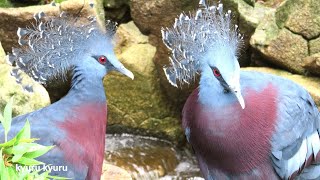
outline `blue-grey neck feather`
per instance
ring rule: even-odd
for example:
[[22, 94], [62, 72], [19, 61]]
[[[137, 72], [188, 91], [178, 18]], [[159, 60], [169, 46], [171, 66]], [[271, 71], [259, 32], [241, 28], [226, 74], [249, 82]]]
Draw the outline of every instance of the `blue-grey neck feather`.
[[71, 69], [77, 61], [81, 61], [85, 55], [102, 55], [100, 54], [94, 54], [95, 52], [96, 44], [112, 44], [112, 39], [116, 29], [116, 24], [110, 21], [106, 21], [106, 30], [102, 29], [97, 22], [95, 17], [88, 17], [87, 22], [77, 22], [78, 17], [67, 16], [65, 12], [63, 12], [57, 17], [47, 16], [42, 12], [34, 14], [35, 23], [31, 27], [23, 28], [19, 28], [17, 32], [18, 33], [20, 48], [13, 48], [12, 53], [8, 57], [8, 62], [18, 67], [13, 74], [15, 77], [19, 78], [19, 71], [22, 70], [36, 81], [44, 84], [53, 79], [65, 80], [67, 72], [71, 70]]
[[102, 77], [98, 77], [94, 75], [95, 73], [96, 72], [88, 71], [87, 70], [80, 67], [75, 67], [73, 71], [73, 74], [71, 88], [67, 96], [71, 96], [72, 97], [73, 95], [80, 96], [82, 97], [77, 97], [77, 99], [90, 99], [90, 101], [100, 101], [102, 102], [106, 100], [105, 92], [104, 87], [102, 81]]
[[168, 28], [162, 29], [162, 36], [164, 44], [171, 50], [172, 54], [170, 58], [171, 66], [163, 67], [168, 80], [174, 86], [178, 86], [178, 81], [182, 84], [186, 83], [188, 84], [194, 81], [197, 74], [200, 73], [202, 64], [207, 63], [209, 56], [222, 51], [228, 51], [227, 54], [236, 56], [237, 54], [239, 44], [243, 37], [239, 34], [237, 26], [231, 26], [231, 12], [230, 10], [224, 13], [222, 4], [215, 6], [208, 6], [207, 1], [205, 0], [200, 0], [199, 4], [200, 8], [193, 14], [187, 15], [183, 13], [176, 19], [173, 28]]

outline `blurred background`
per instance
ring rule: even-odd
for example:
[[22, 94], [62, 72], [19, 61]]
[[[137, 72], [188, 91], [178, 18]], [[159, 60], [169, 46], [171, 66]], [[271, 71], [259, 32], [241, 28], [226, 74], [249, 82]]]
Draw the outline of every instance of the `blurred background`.
[[[111, 178], [158, 179], [197, 179], [201, 177], [198, 166], [191, 149], [186, 142], [180, 123], [180, 114], [184, 103], [191, 91], [197, 87], [197, 83], [179, 88], [175, 88], [168, 83], [162, 69], [164, 65], [169, 63], [169, 54], [161, 39], [161, 28], [172, 26], [175, 18], [182, 12], [193, 12], [198, 6], [198, 0], [92, 0], [95, 5], [93, 9], [89, 8], [87, 0], [85, 7], [83, 0], [56, 1], [57, 7], [50, 6], [51, 0], [0, 0], [0, 110], [11, 96], [15, 95], [14, 115], [23, 114], [45, 106], [58, 100], [68, 91], [68, 84], [60, 84], [44, 87], [25, 77], [22, 83], [31, 85], [34, 93], [25, 92], [16, 82], [14, 78], [9, 75], [11, 68], [5, 61], [5, 55], [10, 52], [12, 47], [18, 46], [16, 32], [18, 27], [25, 27], [33, 21], [33, 14], [43, 10], [47, 14], [56, 14], [60, 10], [75, 14], [81, 9], [81, 17], [95, 15], [102, 24], [108, 19], [118, 22], [116, 54], [122, 63], [135, 74], [135, 81], [113, 72], [104, 78], [104, 82], [108, 103], [108, 122], [106, 146], [105, 179]], [[313, 97], [320, 108], [320, 0], [222, 0], [225, 10], [232, 10], [234, 23], [238, 24], [240, 31], [244, 36], [244, 43], [241, 48], [239, 60], [243, 70], [250, 71], [262, 71], [278, 75], [293, 80], [307, 89]]]

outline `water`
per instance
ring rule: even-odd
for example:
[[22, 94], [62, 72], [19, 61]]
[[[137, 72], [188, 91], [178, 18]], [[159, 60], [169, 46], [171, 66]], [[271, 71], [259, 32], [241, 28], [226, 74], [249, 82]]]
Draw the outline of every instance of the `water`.
[[106, 134], [106, 147], [105, 158], [108, 163], [122, 168], [128, 171], [134, 179], [144, 180], [145, 179], [159, 179], [163, 180], [180, 179], [188, 179], [193, 180], [201, 179], [200, 171], [195, 158], [188, 148], [180, 149], [175, 148], [173, 144], [168, 141], [163, 140], [151, 137], [147, 137], [127, 134]]

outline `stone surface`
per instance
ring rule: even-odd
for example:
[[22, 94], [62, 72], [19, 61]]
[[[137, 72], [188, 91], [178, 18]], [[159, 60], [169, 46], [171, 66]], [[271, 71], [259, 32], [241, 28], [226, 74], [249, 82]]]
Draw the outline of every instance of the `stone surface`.
[[[131, 0], [131, 14], [135, 23], [143, 33], [149, 36], [151, 44], [157, 47], [157, 51], [154, 60], [157, 72], [160, 78], [161, 86], [164, 90], [166, 94], [177, 109], [181, 110], [186, 98], [197, 85], [197, 83], [189, 87], [185, 87], [177, 89], [170, 85], [167, 80], [163, 71], [163, 66], [169, 64], [169, 56], [168, 51], [162, 42], [160, 29], [163, 27], [172, 27], [175, 19], [182, 12], [194, 11], [198, 6], [199, 1], [183, 0], [167, 0], [153, 1]], [[273, 9], [264, 6], [260, 3], [256, 3], [252, 7], [252, 1], [236, 0], [227, 0], [223, 2], [225, 11], [232, 10], [234, 20], [239, 26], [240, 31], [244, 36], [244, 44], [241, 49], [241, 56], [239, 59], [241, 65], [246, 66], [250, 64], [251, 52], [249, 44], [249, 40], [260, 20], [267, 13]]]
[[256, 0], [256, 2], [262, 4], [267, 7], [276, 8], [284, 1], [286, 0]]
[[[87, 21], [87, 17], [92, 15], [97, 16], [98, 21], [102, 26], [104, 23], [104, 17], [103, 4], [102, 0], [93, 0], [94, 8], [91, 8], [88, 4], [84, 4], [85, 1], [69, 0], [55, 6], [47, 5], [38, 6], [34, 6], [19, 8], [0, 8], [0, 40], [6, 52], [11, 52], [12, 47], [17, 47], [19, 46], [17, 42], [18, 38], [16, 34], [18, 27], [23, 27], [30, 26], [30, 23], [34, 22], [33, 15], [41, 11], [48, 15], [56, 15], [60, 14], [59, 7], [60, 5], [62, 11], [66, 12], [72, 15], [80, 13], [81, 18], [79, 18], [79, 22]], [[70, 81], [65, 82], [57, 81], [53, 83], [48, 83], [45, 87], [49, 93], [50, 97], [52, 103], [58, 100], [65, 95], [68, 91], [70, 87]]]
[[[106, 143], [105, 160], [109, 163], [115, 165], [124, 169], [130, 174], [133, 179], [159, 179], [159, 177], [170, 174], [175, 174], [175, 170], [182, 159], [187, 157], [175, 148], [173, 144], [167, 141], [152, 137], [141, 136], [125, 134], [116, 134], [110, 135], [109, 133], [106, 137]], [[193, 157], [189, 157], [188, 162], [193, 159]]]
[[103, 164], [103, 168], [102, 173], [101, 180], [130, 180], [132, 179], [130, 174], [125, 170], [119, 167], [114, 165], [108, 164], [105, 161]]
[[[55, 7], [50, 5], [34, 6], [19, 8], [0, 8], [0, 40], [6, 52], [10, 52], [12, 47], [19, 46], [17, 42], [18, 38], [16, 34], [18, 27], [23, 27], [30, 26], [30, 22], [34, 22], [33, 15], [41, 11], [42, 11], [49, 15], [54, 15], [59, 14], [59, 3]], [[95, 8], [91, 8], [86, 4], [81, 11], [81, 16], [86, 18], [91, 15], [97, 15], [100, 23], [104, 23], [104, 14], [101, 0], [94, 0]], [[61, 10], [71, 14], [77, 14], [83, 5], [83, 1], [69, 0], [61, 3]], [[84, 19], [80, 19], [80, 21]]]
[[308, 56], [308, 42], [300, 35], [295, 34], [285, 28], [279, 29], [276, 23], [275, 19], [274, 14], [271, 13], [266, 16], [263, 23], [260, 24], [251, 38], [250, 43], [252, 47], [264, 56], [266, 60], [282, 68], [296, 73], [303, 74], [304, 72], [303, 63], [304, 65], [303, 59]]
[[317, 54], [315, 53], [320, 53], [320, 36], [319, 38], [312, 40], [309, 41], [309, 47], [310, 55]]
[[[251, 56], [251, 49], [249, 41], [256, 28], [265, 15], [269, 13], [275, 11], [271, 8], [267, 7], [264, 5], [260, 3], [255, 3], [253, 7], [250, 3], [241, 0], [237, 1], [233, 0], [229, 0], [231, 3], [231, 1], [235, 1], [236, 7], [237, 7], [235, 12], [238, 16], [239, 17], [235, 16], [237, 20], [236, 22], [239, 26], [240, 33], [244, 35], [243, 44], [241, 47], [241, 53], [239, 58], [239, 62], [241, 66], [247, 66], [251, 64], [252, 63]], [[228, 7], [231, 4], [227, 4]]]
[[298, 74], [303, 74], [307, 71], [309, 71], [308, 66], [304, 66], [307, 62], [309, 56], [320, 52], [320, 7], [320, 1], [314, 0], [284, 0], [276, 10], [275, 13], [271, 13], [264, 17], [264, 18], [259, 25], [251, 38], [250, 43], [256, 53], [257, 52], [267, 63], [271, 63], [274, 65]]
[[129, 69], [134, 73], [135, 77], [134, 81], [118, 73], [111, 73], [105, 77], [104, 83], [106, 90], [106, 94], [108, 98], [108, 133], [115, 133], [129, 132], [147, 135], [151, 135], [171, 140], [175, 142], [181, 141], [183, 137], [177, 112], [168, 104], [161, 90], [154, 64], [152, 60], [157, 49], [148, 43], [148, 37], [141, 34], [133, 22], [129, 23], [120, 25], [117, 32], [118, 40], [118, 44], [116, 48], [116, 53], [120, 61]]
[[151, 39], [151, 43], [154, 45], [160, 43], [161, 32], [160, 31], [162, 27], [166, 27], [170, 25], [174, 22], [174, 18], [184, 11], [187, 12], [196, 8], [198, 4], [198, 1], [190, 0], [161, 0], [153, 1], [135, 0], [131, 0], [131, 14], [134, 21], [137, 26], [143, 34], [152, 35]]
[[[168, 173], [167, 170], [172, 171], [178, 165], [178, 161], [175, 152], [172, 148], [168, 147], [164, 147], [160, 148], [160, 147], [155, 148], [147, 147], [135, 147], [131, 148], [124, 148], [114, 153], [109, 153], [107, 159], [114, 162], [118, 166], [123, 168], [132, 174], [135, 179], [144, 179], [141, 177], [161, 177]], [[138, 171], [140, 167], [140, 171], [145, 172], [145, 174]]]
[[320, 53], [316, 53], [318, 54], [315, 54], [311, 56], [306, 57], [304, 60], [305, 63], [304, 66], [305, 69], [312, 74], [320, 76]]
[[249, 67], [247, 68], [242, 68], [242, 70], [249, 71], [255, 71], [268, 73], [283, 77], [291, 80], [295, 82], [305, 88], [311, 95], [318, 106], [319, 110], [320, 108], [320, 90], [319, 86], [320, 82], [320, 78], [316, 77], [308, 77], [300, 75], [290, 73], [286, 71], [269, 68], [261, 67]]
[[5, 105], [9, 100], [14, 95], [13, 116], [24, 114], [35, 110], [43, 107], [49, 104], [50, 100], [48, 95], [46, 91], [43, 87], [35, 82], [25, 74], [23, 76], [22, 84], [28, 84], [32, 86], [34, 92], [32, 93], [27, 92], [22, 89], [21, 85], [17, 84], [14, 77], [13, 78], [10, 74], [12, 67], [6, 64], [3, 64], [4, 60], [4, 55], [3, 50], [0, 45], [0, 103], [0, 110], [2, 111]]
[[0, 64], [5, 64], [6, 62], [6, 55], [2, 47], [1, 40], [0, 43]]
[[275, 14], [276, 22], [279, 28], [283, 28], [288, 19], [292, 13], [293, 13], [298, 9], [302, 9], [300, 8], [304, 6], [303, 5], [309, 0], [284, 0], [284, 1], [276, 10]]
[[303, 58], [307, 56], [308, 54], [308, 48], [307, 41], [304, 40], [302, 36], [296, 35], [292, 33], [286, 29], [282, 29], [279, 33], [277, 38], [271, 41], [269, 46], [266, 50], [266, 54], [270, 59], [273, 63], [283, 67], [283, 68], [302, 74], [304, 70], [302, 67], [303, 65]]
[[[320, 34], [320, 1], [316, 0], [304, 0], [302, 5], [298, 3], [290, 6], [294, 6], [294, 8], [292, 8], [292, 13], [288, 14], [288, 18], [285, 24], [285, 26], [293, 32], [302, 36], [309, 40], [318, 37]], [[287, 4], [294, 3], [293, 1], [289, 1], [284, 2]], [[291, 5], [286, 5], [289, 6]]]

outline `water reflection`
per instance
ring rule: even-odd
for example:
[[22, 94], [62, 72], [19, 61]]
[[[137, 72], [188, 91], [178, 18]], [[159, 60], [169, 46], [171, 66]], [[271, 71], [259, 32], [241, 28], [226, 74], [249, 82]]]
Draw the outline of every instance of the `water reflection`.
[[168, 141], [157, 139], [158, 138], [140, 136], [127, 134], [108, 134], [106, 137], [106, 151], [105, 158], [107, 162], [122, 168], [128, 171], [134, 179], [144, 180], [145, 179], [162, 179], [166, 180], [177, 179], [202, 179], [200, 173], [196, 160], [192, 153], [186, 148], [181, 150], [174, 147], [174, 145]]

